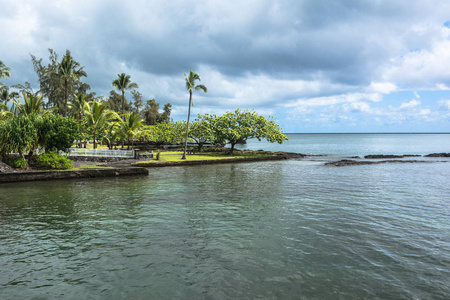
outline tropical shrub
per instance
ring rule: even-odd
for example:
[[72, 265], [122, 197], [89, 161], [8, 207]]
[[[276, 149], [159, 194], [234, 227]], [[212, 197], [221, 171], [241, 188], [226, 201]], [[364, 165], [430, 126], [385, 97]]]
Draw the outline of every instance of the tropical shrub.
[[26, 160], [22, 157], [18, 157], [20, 158], [12, 159], [8, 160], [8, 164], [14, 168], [17, 168], [26, 169], [28, 165]]
[[66, 151], [67, 148], [70, 148], [74, 141], [79, 138], [79, 130], [78, 125], [74, 119], [69, 117], [64, 117], [60, 115], [53, 114], [49, 114], [44, 116], [39, 120], [38, 124], [39, 144], [47, 150], [45, 151]]
[[37, 160], [36, 161], [39, 168], [46, 169], [52, 169], [61, 170], [72, 169], [73, 167], [73, 161], [68, 158], [67, 156], [58, 154], [59, 153], [51, 152], [47, 152], [38, 156]]

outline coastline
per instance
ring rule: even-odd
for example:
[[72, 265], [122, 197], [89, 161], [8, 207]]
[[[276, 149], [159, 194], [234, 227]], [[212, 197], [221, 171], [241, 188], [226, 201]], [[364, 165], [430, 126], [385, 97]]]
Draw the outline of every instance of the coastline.
[[[99, 168], [53, 171], [33, 170], [29, 170], [21, 172], [8, 172], [0, 173], [0, 183], [8, 183], [32, 181], [63, 180], [68, 179], [89, 178], [112, 177], [135, 176], [149, 176], [149, 168], [173, 167], [182, 166], [197, 166], [215, 164], [255, 162], [294, 159], [303, 159], [309, 157], [326, 157], [326, 155], [307, 155], [298, 153], [282, 152], [275, 153], [267, 151], [270, 156], [260, 157], [236, 158], [202, 160], [180, 161], [147, 162], [138, 162], [134, 159], [130, 159], [107, 163], [98, 164]], [[419, 163], [450, 162], [439, 160], [423, 160], [411, 159], [399, 160], [402, 158], [418, 157], [431, 158], [450, 158], [450, 153], [432, 153], [427, 155], [370, 155], [363, 157], [348, 157], [332, 161], [324, 162], [323, 166], [331, 166], [340, 167], [360, 165], [368, 165], [388, 163]], [[113, 168], [100, 168], [103, 166], [109, 166]]]

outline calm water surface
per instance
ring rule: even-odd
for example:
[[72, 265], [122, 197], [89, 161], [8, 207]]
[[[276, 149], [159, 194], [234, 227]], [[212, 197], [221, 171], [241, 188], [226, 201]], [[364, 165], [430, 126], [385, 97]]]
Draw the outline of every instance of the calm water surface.
[[43, 182], [0, 185], [0, 299], [312, 299], [450, 299], [450, 256], [450, 163], [408, 164], [389, 164], [338, 168], [323, 166], [322, 162], [299, 160], [286, 161], [151, 169], [148, 177]]

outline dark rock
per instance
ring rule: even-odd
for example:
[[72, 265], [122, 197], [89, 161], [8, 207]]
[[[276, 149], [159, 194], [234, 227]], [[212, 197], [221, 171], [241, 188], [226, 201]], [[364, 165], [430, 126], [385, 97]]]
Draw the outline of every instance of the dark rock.
[[325, 163], [326, 166], [335, 166], [340, 167], [344, 166], [361, 165], [375, 164], [377, 162], [369, 161], [361, 161], [349, 160], [345, 159], [343, 160], [337, 161]]
[[401, 155], [367, 155], [363, 157], [366, 159], [387, 159], [398, 158], [402, 158], [405, 156]]
[[285, 152], [281, 152], [281, 153], [286, 155], [287, 157], [292, 159], [299, 158], [303, 158], [307, 155], [299, 153]]
[[326, 166], [335, 166], [340, 167], [344, 166], [363, 165], [379, 164], [390, 163], [432, 163], [432, 161], [428, 161], [408, 160], [393, 160], [373, 161], [363, 161], [345, 160], [342, 160], [338, 161], [325, 163]]
[[431, 154], [425, 155], [425, 157], [450, 157], [450, 153], [433, 153]]

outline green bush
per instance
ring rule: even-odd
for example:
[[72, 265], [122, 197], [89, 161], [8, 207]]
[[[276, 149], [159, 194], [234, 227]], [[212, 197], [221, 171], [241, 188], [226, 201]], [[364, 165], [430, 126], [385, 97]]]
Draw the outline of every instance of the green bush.
[[63, 170], [72, 169], [73, 167], [73, 161], [69, 159], [67, 158], [69, 157], [53, 152], [49, 152], [39, 155], [36, 161], [39, 168], [48, 169], [52, 169]]
[[21, 158], [12, 159], [8, 161], [8, 164], [14, 168], [17, 168], [26, 169], [28, 165], [27, 164], [27, 160], [23, 159], [25, 158], [19, 157]]

